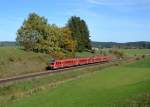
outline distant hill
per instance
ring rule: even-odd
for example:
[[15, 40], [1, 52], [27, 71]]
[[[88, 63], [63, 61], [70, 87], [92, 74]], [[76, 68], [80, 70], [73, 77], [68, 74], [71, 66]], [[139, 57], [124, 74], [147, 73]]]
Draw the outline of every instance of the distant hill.
[[110, 48], [114, 47], [121, 48], [145, 48], [150, 49], [150, 42], [143, 41], [135, 42], [120, 43], [112, 42], [94, 42], [93, 40], [92, 45], [93, 47], [102, 48]]
[[4, 42], [0, 42], [0, 47], [7, 46], [17, 46], [16, 42], [14, 41], [9, 42], [11, 41], [2, 41]]
[[[110, 48], [114, 47], [121, 48], [134, 48], [132, 49], [137, 48], [141, 48], [150, 49], [150, 42], [145, 41], [133, 42], [122, 43], [112, 42], [98, 42], [92, 41], [92, 47], [101, 48]], [[14, 41], [9, 42], [11, 41], [3, 41], [5, 42], [0, 42], [0, 47], [7, 46], [17, 46], [17, 43]]]

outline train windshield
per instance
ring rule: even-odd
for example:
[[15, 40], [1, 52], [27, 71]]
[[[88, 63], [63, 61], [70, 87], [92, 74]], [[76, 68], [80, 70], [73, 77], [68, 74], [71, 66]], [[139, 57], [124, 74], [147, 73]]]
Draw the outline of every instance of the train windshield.
[[54, 65], [54, 63], [51, 63], [51, 65]]
[[53, 59], [51, 59], [50, 62], [50, 64], [54, 65], [55, 60]]

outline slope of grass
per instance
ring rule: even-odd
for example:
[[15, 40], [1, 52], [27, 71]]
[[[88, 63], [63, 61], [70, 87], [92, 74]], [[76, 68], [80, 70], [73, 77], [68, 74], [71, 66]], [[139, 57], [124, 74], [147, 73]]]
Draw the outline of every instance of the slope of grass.
[[16, 47], [0, 47], [0, 78], [8, 76], [16, 75], [21, 74], [27, 73], [40, 71], [45, 69], [47, 65], [48, 59], [50, 59], [50, 56], [44, 54], [29, 52], [25, 52], [25, 51], [20, 49]]
[[[93, 73], [92, 74], [79, 79], [70, 81], [63, 84], [59, 85], [55, 88], [41, 92], [14, 102], [8, 103], [9, 104], [4, 106], [8, 107], [34, 107], [32, 106], [41, 107], [92, 107], [119, 107], [121, 106], [126, 107], [130, 107], [127, 105], [123, 106], [124, 103], [128, 98], [129, 102], [131, 98], [144, 93], [150, 93], [150, 68], [145, 64], [150, 63], [150, 62], [149, 58], [148, 58], [141, 61], [134, 63], [131, 64], [108, 68], [101, 70], [99, 70]], [[138, 67], [136, 67], [140, 65], [145, 65], [147, 66]], [[139, 106], [131, 106], [134, 107], [143, 107], [138, 105]], [[147, 107], [149, 106], [148, 104]]]
[[[0, 78], [8, 77], [12, 76], [16, 76], [16, 75], [29, 73], [42, 71], [46, 69], [47, 66], [49, 61], [50, 61], [50, 56], [45, 54], [40, 53], [28, 52], [25, 51], [17, 47], [0, 47]], [[76, 56], [80, 57], [84, 57], [93, 56], [97, 54], [93, 54], [89, 52], [84, 52], [80, 53], [77, 53]]]

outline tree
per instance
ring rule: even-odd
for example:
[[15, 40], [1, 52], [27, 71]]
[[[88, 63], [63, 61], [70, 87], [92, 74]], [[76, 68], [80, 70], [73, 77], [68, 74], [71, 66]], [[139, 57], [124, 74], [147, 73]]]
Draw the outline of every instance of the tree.
[[61, 34], [60, 30], [59, 29], [56, 25], [52, 25], [48, 24], [47, 19], [43, 17], [41, 17], [35, 13], [30, 13], [28, 19], [24, 21], [23, 25], [21, 27], [18, 31], [17, 34], [17, 39], [16, 39], [19, 44], [20, 42], [20, 45], [25, 46], [23, 47], [27, 50], [38, 52], [48, 53], [52, 53], [52, 52], [60, 50], [58, 46], [59, 46], [58, 39]]
[[80, 33], [81, 31], [82, 39], [81, 37], [83, 44], [84, 42], [84, 48], [90, 50], [91, 50], [91, 46], [90, 35], [89, 37], [90, 34], [87, 26], [85, 21], [83, 20], [81, 20], [81, 26], [80, 31], [81, 29]]
[[47, 36], [47, 32], [45, 32], [46, 28], [47, 24], [48, 25], [47, 21], [48, 20], [43, 17], [38, 16], [36, 13], [33, 13], [29, 14], [29, 15], [28, 19], [24, 21], [22, 26], [21, 27], [17, 32], [17, 36], [16, 40], [20, 45], [25, 46], [23, 47], [27, 50], [33, 50], [35, 49], [38, 42], [40, 38]]
[[42, 36], [39, 40], [37, 44], [37, 48], [42, 52], [48, 53], [51, 54], [55, 52], [56, 51], [60, 51], [59, 43], [58, 39], [60, 38], [61, 34], [61, 32], [59, 28], [55, 25], [47, 25], [46, 30], [45, 28], [46, 35]]
[[17, 32], [17, 37], [16, 39], [19, 44], [25, 48], [25, 50], [37, 52], [47, 53], [52, 55], [53, 57], [58, 58], [62, 58], [66, 56], [74, 56], [75, 54], [76, 49], [80, 51], [87, 50], [85, 49], [90, 49], [90, 44], [89, 33], [88, 28], [84, 20], [82, 20], [78, 17], [72, 17], [68, 22], [68, 26], [61, 28], [60, 28], [53, 24], [54, 25], [48, 24], [48, 23], [47, 19], [36, 14], [36, 13], [32, 13], [28, 16], [27, 20], [24, 21], [23, 24]]
[[38, 40], [39, 34], [36, 30], [28, 29], [22, 29], [18, 30], [17, 36], [18, 34], [16, 41], [17, 39], [17, 43], [18, 41], [23, 47], [24, 45], [25, 50], [26, 50], [30, 51], [34, 49], [36, 45], [36, 43]]
[[89, 37], [90, 39], [89, 32], [88, 28], [84, 20], [81, 20], [80, 17], [72, 16], [68, 21], [67, 27], [71, 30], [72, 34], [71, 34], [73, 39], [77, 41], [77, 45], [76, 49], [79, 51], [82, 51], [91, 49], [91, 43]]
[[65, 27], [61, 29], [62, 33], [62, 39], [61, 37], [62, 41], [61, 44], [62, 42], [61, 47], [62, 48], [67, 51], [71, 52], [75, 52], [76, 45], [76, 41], [74, 40], [73, 39], [71, 35], [71, 32], [69, 28]]

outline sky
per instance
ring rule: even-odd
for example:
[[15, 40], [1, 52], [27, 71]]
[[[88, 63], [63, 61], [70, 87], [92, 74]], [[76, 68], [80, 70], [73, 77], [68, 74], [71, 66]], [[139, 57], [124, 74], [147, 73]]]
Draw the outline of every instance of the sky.
[[78, 16], [85, 20], [87, 24], [90, 31], [91, 40], [93, 41], [108, 42], [123, 42], [146, 41], [150, 41], [150, 0], [0, 0], [0, 41], [15, 41], [16, 37], [16, 33], [17, 31], [20, 27], [25, 19], [27, 19], [29, 13], [34, 12], [35, 12], [41, 16], [43, 16], [47, 18], [49, 23], [51, 24], [55, 24], [61, 27], [65, 26], [68, 20], [71, 16]]

